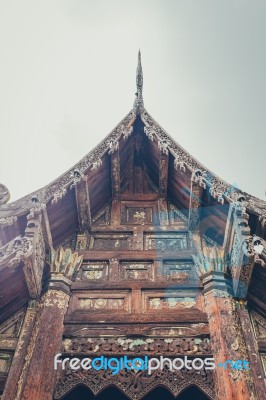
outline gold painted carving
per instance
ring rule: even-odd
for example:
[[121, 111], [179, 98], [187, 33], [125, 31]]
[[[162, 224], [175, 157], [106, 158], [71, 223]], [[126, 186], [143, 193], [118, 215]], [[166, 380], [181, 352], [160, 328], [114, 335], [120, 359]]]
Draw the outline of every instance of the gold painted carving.
[[65, 309], [67, 306], [69, 299], [69, 295], [61, 291], [57, 290], [50, 290], [45, 294], [44, 299], [44, 303], [43, 303], [45, 307], [53, 307], [55, 306], [60, 309]]

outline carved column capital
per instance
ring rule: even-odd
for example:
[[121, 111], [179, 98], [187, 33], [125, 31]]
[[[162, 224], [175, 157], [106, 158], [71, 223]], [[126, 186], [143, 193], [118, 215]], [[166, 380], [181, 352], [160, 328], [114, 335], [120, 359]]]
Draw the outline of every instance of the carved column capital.
[[207, 246], [204, 240], [200, 239], [200, 236], [195, 236], [194, 241], [197, 251], [197, 255], [192, 256], [195, 263], [195, 266], [199, 277], [203, 284], [205, 293], [211, 290], [214, 290], [214, 295], [222, 297], [226, 297], [231, 293], [230, 284], [231, 280], [227, 272], [228, 260], [225, 252], [223, 247], [215, 246], [211, 247]]
[[76, 275], [80, 267], [83, 260], [83, 256], [79, 256], [78, 253], [73, 251], [69, 248], [65, 250], [61, 247], [55, 251], [53, 249], [51, 255], [51, 262], [50, 269], [51, 275], [49, 285], [49, 289], [56, 290], [60, 290], [69, 293], [70, 286], [73, 279]]
[[204, 295], [209, 292], [212, 291], [213, 295], [216, 297], [228, 297], [232, 296], [232, 291], [230, 283], [231, 281], [229, 275], [223, 272], [215, 271], [210, 271], [210, 272], [204, 275], [200, 278], [202, 281], [204, 289], [203, 292]]

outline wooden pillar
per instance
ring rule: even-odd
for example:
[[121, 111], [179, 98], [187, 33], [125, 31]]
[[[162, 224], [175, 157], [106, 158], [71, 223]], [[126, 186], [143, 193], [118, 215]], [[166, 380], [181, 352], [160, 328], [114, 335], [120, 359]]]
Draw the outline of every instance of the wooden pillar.
[[[250, 362], [247, 353], [241, 330], [241, 326], [235, 308], [235, 303], [228, 290], [225, 277], [223, 272], [212, 271], [201, 277], [204, 287], [204, 295], [205, 311], [208, 315], [211, 343], [216, 366], [214, 371], [217, 400], [245, 400], [256, 399], [253, 386], [253, 381], [250, 371], [245, 369], [232, 369], [229, 363], [225, 368], [224, 363], [228, 360], [236, 361], [243, 360]], [[219, 366], [220, 362], [224, 366]]]
[[241, 324], [243, 335], [247, 349], [248, 354], [250, 362], [250, 368], [254, 378], [254, 384], [258, 400], [264, 398], [265, 394], [264, 371], [262, 366], [255, 342], [255, 339], [253, 335], [253, 331], [249, 313], [247, 309], [246, 309], [244, 305], [240, 306], [237, 310]]
[[37, 307], [33, 309], [30, 306], [27, 311], [22, 331], [3, 396], [3, 400], [52, 400], [54, 388], [57, 374], [54, 368], [54, 356], [61, 352], [64, 317], [68, 306], [71, 281], [81, 264], [83, 257], [78, 255], [78, 253], [73, 253], [70, 249], [64, 250], [61, 248], [56, 252], [52, 251], [51, 274], [47, 292], [42, 297], [40, 301], [36, 301]]
[[[69, 294], [65, 293], [62, 289], [60, 290], [49, 289], [42, 299], [42, 305], [39, 311], [28, 348], [27, 354], [21, 377], [19, 382], [17, 395], [13, 400], [52, 400], [56, 377], [56, 372], [54, 369], [54, 356], [61, 352], [64, 316], [67, 310], [69, 298]], [[23, 375], [24, 371], [26, 374], [25, 380]]]
[[22, 372], [25, 371], [24, 366], [27, 355], [27, 350], [30, 343], [33, 330], [36, 318], [38, 307], [39, 309], [39, 303], [35, 301], [30, 301], [25, 315], [19, 338], [17, 346], [12, 362], [11, 366], [5, 386], [4, 392], [2, 396], [2, 400], [6, 400], [15, 399], [18, 391], [21, 380]]

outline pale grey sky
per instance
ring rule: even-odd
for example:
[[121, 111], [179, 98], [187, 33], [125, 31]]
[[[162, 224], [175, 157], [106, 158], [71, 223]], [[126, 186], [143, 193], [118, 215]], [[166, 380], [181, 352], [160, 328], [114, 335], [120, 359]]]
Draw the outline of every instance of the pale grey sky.
[[12, 201], [47, 184], [71, 167], [104, 138], [132, 107], [134, 99], [137, 52], [141, 48], [144, 77], [144, 106], [168, 133], [201, 162], [225, 180], [265, 200], [266, 93], [266, 0], [132, 0], [0, 0], [0, 182], [9, 187]]

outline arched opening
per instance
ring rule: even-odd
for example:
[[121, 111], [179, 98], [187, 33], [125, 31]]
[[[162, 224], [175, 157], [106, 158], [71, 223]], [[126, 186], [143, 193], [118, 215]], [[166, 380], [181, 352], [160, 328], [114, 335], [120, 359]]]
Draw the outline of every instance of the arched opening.
[[113, 399], [118, 400], [129, 400], [127, 396], [124, 395], [121, 391], [116, 388], [112, 386], [108, 387], [101, 392], [96, 396], [95, 396], [91, 390], [86, 387], [82, 385], [80, 385], [75, 388], [68, 394], [64, 396], [62, 400], [96, 400], [94, 399], [101, 400], [109, 400]]
[[153, 390], [145, 396], [142, 400], [159, 400], [157, 399], [166, 400], [209, 400], [209, 397], [208, 397], [199, 389], [195, 386], [190, 386], [181, 393], [176, 397], [173, 396], [166, 388], [162, 387], [158, 387]]
[[[92, 392], [92, 391], [83, 385], [79, 385], [79, 386], [73, 389], [70, 393], [65, 396], [62, 400], [109, 400], [113, 399], [118, 400], [129, 400], [129, 398], [116, 388], [112, 386], [108, 387], [96, 396]], [[194, 399], [201, 400], [210, 400], [210, 398], [206, 395], [197, 387], [192, 385], [186, 389], [175, 398], [166, 388], [160, 386], [156, 388], [146, 395], [142, 400], [159, 400], [157, 399], [166, 400], [190, 400]]]

